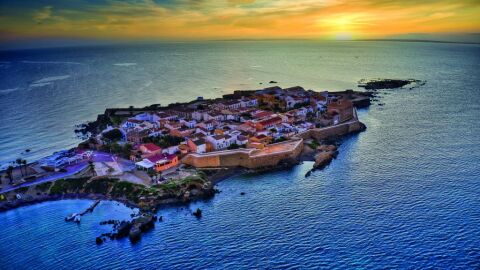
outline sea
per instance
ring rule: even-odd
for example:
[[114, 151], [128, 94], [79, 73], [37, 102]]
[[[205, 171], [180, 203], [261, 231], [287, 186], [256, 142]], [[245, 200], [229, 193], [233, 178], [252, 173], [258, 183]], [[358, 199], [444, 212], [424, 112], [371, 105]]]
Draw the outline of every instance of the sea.
[[[240, 89], [257, 89], [277, 85], [283, 87], [299, 86], [319, 91], [360, 90], [356, 83], [363, 78], [411, 78], [426, 81], [425, 85], [411, 89], [379, 90], [377, 100], [367, 109], [359, 109], [359, 118], [367, 127], [367, 131], [342, 139], [339, 156], [326, 169], [304, 176], [313, 164], [308, 161], [289, 169], [257, 174], [238, 175], [218, 183], [219, 193], [212, 199], [183, 206], [172, 206], [158, 210], [163, 219], [135, 245], [127, 239], [95, 245], [95, 237], [111, 229], [106, 225], [98, 225], [101, 220], [129, 218], [133, 210], [115, 202], [104, 201], [78, 225], [63, 221], [66, 215], [84, 210], [93, 201], [73, 200], [45, 202], [0, 213], [0, 269], [480, 269], [480, 45], [421, 42], [355, 41], [317, 42], [311, 41], [218, 41], [208, 42], [58, 48], [0, 52], [0, 163], [4, 165], [20, 157], [30, 162], [59, 150], [73, 147], [80, 141], [74, 133], [75, 125], [94, 119], [108, 107], [142, 106], [192, 100], [198, 97], [213, 98]], [[190, 213], [198, 207], [202, 209], [203, 215], [199, 220]]]

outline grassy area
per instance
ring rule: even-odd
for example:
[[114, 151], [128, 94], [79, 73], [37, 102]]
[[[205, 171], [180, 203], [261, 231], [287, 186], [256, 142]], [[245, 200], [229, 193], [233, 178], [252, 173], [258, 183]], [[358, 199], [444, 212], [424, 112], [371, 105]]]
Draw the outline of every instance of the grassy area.
[[45, 192], [49, 190], [52, 184], [52, 182], [44, 182], [46, 183], [42, 183], [36, 186], [36, 189], [42, 192]]

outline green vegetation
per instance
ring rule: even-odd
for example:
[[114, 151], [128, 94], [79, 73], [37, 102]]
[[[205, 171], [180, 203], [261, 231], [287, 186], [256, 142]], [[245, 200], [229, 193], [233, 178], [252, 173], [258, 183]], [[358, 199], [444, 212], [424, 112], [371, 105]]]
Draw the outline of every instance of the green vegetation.
[[240, 148], [240, 146], [238, 144], [234, 143], [230, 145], [227, 149], [231, 150]]
[[119, 155], [124, 158], [129, 159], [131, 151], [133, 147], [132, 145], [127, 143], [122, 145], [119, 144], [115, 142], [113, 143], [108, 143], [102, 146], [102, 150], [108, 152], [114, 153]]
[[20, 187], [22, 188], [18, 188], [16, 191], [19, 193], [24, 193], [28, 191], [29, 187]]
[[42, 192], [45, 192], [51, 187], [52, 183], [53, 182], [44, 182], [46, 183], [42, 183], [36, 186], [36, 189]]
[[118, 116], [114, 115], [112, 116], [110, 116], [110, 122], [114, 124], [115, 126], [119, 126], [121, 123], [123, 119], [123, 117]]
[[271, 143], [276, 143], [283, 142], [288, 140], [286, 137], [282, 136], [276, 139], [273, 139]]
[[315, 140], [311, 140], [313, 141], [311, 143], [307, 143], [308, 146], [313, 149], [317, 149], [318, 146], [320, 146], [319, 142]]
[[88, 177], [85, 177], [81, 178], [63, 179], [55, 181], [53, 185], [50, 190], [50, 193], [53, 194], [74, 193], [79, 193], [81, 189], [89, 179]]
[[166, 148], [177, 145], [184, 141], [184, 139], [185, 138], [168, 135], [164, 135], [166, 136], [150, 137], [146, 137], [141, 140], [145, 143], [153, 143], [163, 148]]
[[102, 137], [108, 141], [114, 142], [122, 139], [123, 137], [123, 136], [122, 132], [118, 129], [113, 129], [111, 130], [106, 132], [102, 134]]

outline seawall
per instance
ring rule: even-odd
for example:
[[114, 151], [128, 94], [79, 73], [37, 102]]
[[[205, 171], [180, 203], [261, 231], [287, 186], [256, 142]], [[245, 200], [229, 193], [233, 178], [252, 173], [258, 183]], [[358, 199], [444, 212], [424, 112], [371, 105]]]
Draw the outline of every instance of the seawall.
[[250, 169], [257, 169], [275, 166], [284, 161], [291, 161], [296, 159], [303, 149], [303, 138], [290, 141], [269, 145], [263, 149], [243, 149], [219, 151], [203, 154], [190, 154], [182, 159], [182, 163], [193, 166], [197, 168], [239, 167], [242, 167]]

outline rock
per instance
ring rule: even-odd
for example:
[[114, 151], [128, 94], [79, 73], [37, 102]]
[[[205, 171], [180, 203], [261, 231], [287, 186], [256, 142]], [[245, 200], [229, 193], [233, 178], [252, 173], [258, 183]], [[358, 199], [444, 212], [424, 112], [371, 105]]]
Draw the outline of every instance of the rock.
[[136, 227], [132, 227], [129, 232], [129, 238], [132, 243], [134, 243], [140, 240], [141, 238], [141, 232], [140, 228]]
[[321, 153], [320, 153], [316, 156], [314, 166], [315, 169], [321, 169], [328, 165], [332, 160], [333, 158], [333, 153], [331, 152], [323, 152]]
[[126, 221], [122, 221], [119, 226], [117, 232], [117, 237], [119, 238], [126, 237], [128, 235], [132, 225], [131, 224], [130, 222]]
[[245, 195], [245, 192], [241, 192], [240, 195]]
[[273, 84], [279, 83], [277, 81], [273, 81], [273, 80], [268, 83]]
[[26, 149], [25, 152], [27, 152], [27, 153], [31, 151], [30, 149]]
[[200, 218], [202, 216], [202, 212], [201, 209], [198, 208], [191, 214], [198, 218]]
[[96, 237], [96, 244], [99, 245], [103, 243], [104, 242], [102, 238], [100, 237]]

